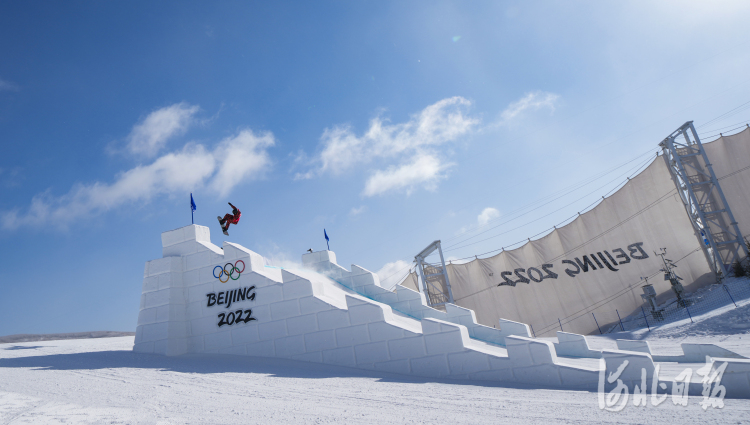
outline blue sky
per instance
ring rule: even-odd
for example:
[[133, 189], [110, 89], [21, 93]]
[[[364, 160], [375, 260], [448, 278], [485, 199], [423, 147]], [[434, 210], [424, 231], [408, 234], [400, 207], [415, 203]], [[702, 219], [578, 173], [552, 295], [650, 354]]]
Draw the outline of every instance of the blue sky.
[[[144, 263], [161, 256], [160, 232], [190, 224], [189, 193], [197, 199], [196, 223], [211, 227], [213, 243], [237, 242], [281, 264], [293, 265], [307, 248], [325, 249], [324, 227], [341, 265], [357, 264], [387, 276], [404, 274], [414, 255], [435, 239], [442, 239], [447, 257], [457, 259], [487, 252], [535, 235], [599, 199], [650, 159], [659, 141], [687, 120], [694, 120], [705, 138], [750, 121], [750, 78], [750, 4], [744, 2], [248, 2], [2, 2], [0, 14], [0, 334], [135, 329]], [[229, 212], [228, 200], [244, 212], [228, 238], [221, 234], [214, 217]]]

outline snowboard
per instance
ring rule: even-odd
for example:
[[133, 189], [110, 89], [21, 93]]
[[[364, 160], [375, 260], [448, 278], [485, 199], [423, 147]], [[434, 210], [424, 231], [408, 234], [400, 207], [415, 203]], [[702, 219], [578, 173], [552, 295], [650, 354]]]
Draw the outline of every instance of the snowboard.
[[228, 231], [223, 229], [223, 225], [222, 227], [221, 223], [222, 218], [219, 216], [217, 216], [217, 218], [219, 222], [221, 228], [222, 228], [223, 234], [228, 236]]

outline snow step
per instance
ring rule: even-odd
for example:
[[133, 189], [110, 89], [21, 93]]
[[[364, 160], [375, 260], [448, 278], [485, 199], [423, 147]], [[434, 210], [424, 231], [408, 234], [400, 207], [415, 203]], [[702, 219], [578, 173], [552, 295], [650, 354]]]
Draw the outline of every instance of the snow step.
[[505, 337], [511, 335], [531, 337], [531, 332], [528, 325], [521, 323], [500, 319], [500, 329], [478, 324], [473, 311], [453, 304], [445, 304], [446, 312], [429, 307], [423, 294], [400, 285], [396, 285], [395, 290], [391, 291], [384, 289], [380, 284], [379, 277], [374, 273], [352, 263], [351, 272], [336, 264], [335, 254], [330, 251], [322, 251], [303, 255], [303, 264], [312, 269], [329, 277], [344, 286], [358, 293], [366, 296], [376, 301], [389, 305], [393, 310], [418, 319], [433, 318], [466, 326], [470, 337], [485, 342], [505, 346]]
[[558, 331], [557, 332], [558, 343], [554, 343], [556, 353], [561, 356], [565, 356], [581, 358], [589, 358], [598, 359], [602, 357], [602, 352], [599, 350], [592, 350], [589, 346], [585, 336], [577, 334]]
[[746, 359], [747, 358], [739, 354], [713, 344], [705, 344], [683, 343], [681, 345], [683, 355], [662, 355], [654, 353], [647, 341], [628, 340], [618, 339], [617, 342], [618, 349], [630, 351], [636, 351], [650, 354], [655, 362], [700, 363], [705, 362], [706, 356], [718, 358]]
[[[166, 355], [193, 353], [210, 353], [283, 358], [425, 377], [530, 384], [548, 387], [597, 391], [601, 376], [609, 376], [623, 368], [620, 378], [631, 389], [640, 382], [642, 369], [653, 377], [656, 369], [648, 344], [639, 346], [648, 352], [602, 350], [600, 360], [557, 358], [567, 340], [570, 346], [584, 347], [585, 339], [574, 334], [564, 335], [558, 344], [528, 337], [528, 327], [517, 322], [500, 321], [500, 330], [477, 324], [473, 311], [448, 304], [444, 313], [426, 306], [422, 295], [401, 286], [394, 292], [384, 290], [375, 274], [354, 265], [350, 273], [336, 264], [333, 252], [313, 253], [302, 261], [312, 269], [296, 270], [269, 268], [263, 257], [237, 244], [225, 243], [223, 249], [209, 243], [208, 229], [193, 225], [162, 235], [164, 257], [146, 263], [134, 351]], [[727, 394], [749, 392], [750, 361], [731, 358], [731, 371], [721, 383], [727, 387]], [[227, 263], [245, 263], [245, 269], [228, 279], [220, 273]], [[693, 345], [685, 353], [720, 353], [712, 348]], [[624, 346], [639, 348], [636, 344], [622, 342]], [[606, 392], [615, 384], [605, 384]]]

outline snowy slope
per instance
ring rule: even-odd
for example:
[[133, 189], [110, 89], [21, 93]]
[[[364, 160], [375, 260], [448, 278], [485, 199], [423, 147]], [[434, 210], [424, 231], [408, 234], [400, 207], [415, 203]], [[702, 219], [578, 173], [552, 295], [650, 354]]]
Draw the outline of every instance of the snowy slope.
[[618, 414], [599, 410], [596, 393], [506, 387], [449, 381], [423, 380], [391, 374], [288, 360], [211, 354], [169, 357], [131, 352], [133, 337], [69, 340], [0, 345], [0, 424], [45, 423], [239, 423], [252, 424], [289, 423], [450, 423], [473, 424], [502, 423], [673, 423], [678, 416], [681, 423], [740, 423], [746, 421], [750, 412], [750, 400], [726, 400], [724, 409], [703, 411], [695, 398], [685, 407], [666, 402], [657, 407], [636, 408], [631, 405]]
[[[690, 301], [689, 312], [678, 304], [675, 297], [667, 299], [658, 307], [663, 310], [664, 320], [655, 320], [645, 305], [645, 310], [637, 309], [622, 320], [625, 330], [631, 331], [636, 329], [649, 330], [643, 314], [645, 314], [651, 328], [669, 329], [671, 324], [675, 322], [682, 324], [696, 322], [701, 322], [738, 307], [750, 305], [750, 277], [730, 277], [723, 280], [723, 284], [715, 284], [706, 286], [694, 292], [686, 294], [686, 299]], [[720, 323], [713, 319], [709, 333], [721, 332], [720, 333], [749, 330], [750, 325], [747, 321], [747, 316], [731, 314], [724, 318], [732, 318], [733, 323]], [[604, 332], [617, 332], [621, 329], [620, 324], [616, 323]]]
[[680, 343], [711, 343], [716, 344], [750, 358], [750, 302], [738, 302], [738, 307], [731, 303], [707, 312], [696, 315], [691, 319], [685, 319], [651, 328], [651, 330], [644, 328], [628, 332], [616, 332], [599, 336], [586, 336], [594, 349], [612, 349], [616, 347], [614, 341], [617, 339], [646, 340], [652, 345], [662, 347], [663, 350], [678, 349]]
[[5, 336], [0, 336], [0, 344], [9, 343], [44, 341], [74, 339], [102, 338], [128, 336], [135, 336], [134, 332], [99, 331], [94, 331], [92, 332], [60, 333], [56, 334], [17, 334]]

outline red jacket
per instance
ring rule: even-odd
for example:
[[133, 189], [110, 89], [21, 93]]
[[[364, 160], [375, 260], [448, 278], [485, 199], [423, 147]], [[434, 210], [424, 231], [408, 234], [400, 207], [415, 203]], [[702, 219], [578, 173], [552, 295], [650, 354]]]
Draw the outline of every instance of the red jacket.
[[233, 218], [228, 221], [233, 224], [237, 224], [239, 222], [241, 215], [241, 211], [235, 207], [236, 213], [233, 214]]

